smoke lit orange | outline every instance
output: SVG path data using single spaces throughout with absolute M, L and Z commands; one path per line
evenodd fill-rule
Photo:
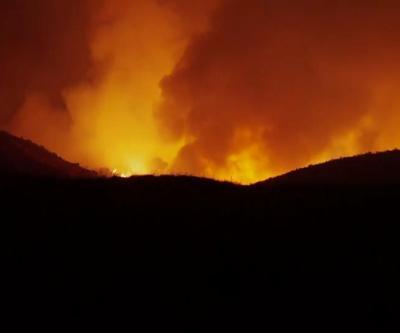
M 374 150 L 390 149 L 399 145 L 398 81 L 400 76 L 398 36 L 400 32 L 398 16 L 400 5 L 394 1 L 364 2 L 343 0 L 332 2 L 309 0 L 296 1 L 230 0 L 187 1 L 183 0 L 120 0 L 82 1 L 79 5 L 63 0 L 54 3 L 47 0 L 35 6 L 27 2 L 2 12 L 15 19 L 3 20 L 8 41 L 2 43 L 8 47 L 0 56 L 2 71 L 0 101 L 2 105 L 1 124 L 16 134 L 31 138 L 66 158 L 95 169 L 106 168 L 121 175 L 156 173 L 182 173 L 250 183 L 302 166 L 336 157 Z M 50 25 L 45 29 L 41 26 L 44 19 Z

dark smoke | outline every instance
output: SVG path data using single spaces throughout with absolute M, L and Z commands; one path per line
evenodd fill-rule
M 159 113 L 166 136 L 172 140 L 184 137 L 193 137 L 192 142 L 182 149 L 175 163 L 176 170 L 184 170 L 189 166 L 199 172 L 209 162 L 222 168 L 228 163 L 227 157 L 237 152 L 238 148 L 234 142 L 237 132 L 246 129 L 256 133 L 262 150 L 271 170 L 280 171 L 299 166 L 311 160 L 330 146 L 334 140 L 355 128 L 370 114 L 370 107 L 382 83 L 400 83 L 400 47 L 398 41 L 400 33 L 400 4 L 396 1 L 300 0 L 294 1 L 280 0 L 225 1 L 214 18 L 210 31 L 194 39 L 172 74 L 163 80 L 164 102 Z M 383 128 L 366 133 L 361 133 L 356 145 L 360 150 L 364 149 L 362 142 L 366 137 L 370 148 Z M 379 119 L 383 117 L 385 110 L 370 115 Z
M 86 78 L 90 67 L 88 32 L 90 18 L 89 11 L 89 2 L 85 0 L 42 0 L 38 1 L 26 0 L 1 0 L 0 8 L 0 125 L 4 127 L 11 120 L 12 116 L 23 104 L 27 95 L 37 93 L 45 95 L 55 107 L 56 110 L 66 110 L 61 96 L 62 90 L 77 83 Z

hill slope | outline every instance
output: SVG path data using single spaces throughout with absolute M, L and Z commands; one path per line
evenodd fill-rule
M 389 185 L 400 184 L 400 150 L 394 150 L 392 151 L 366 154 L 338 159 L 296 170 L 288 173 L 256 184 L 257 186 L 264 185 Z
M 16 137 L 3 131 L 0 131 L 0 176 L 34 176 L 47 177 L 88 178 L 96 176 L 96 173 L 83 168 L 76 164 L 71 163 L 64 160 L 55 154 L 50 152 L 44 148 L 28 140 Z
M 40 321 L 55 318 L 61 326 L 80 317 L 100 326 L 108 319 L 115 332 L 115 323 L 126 323 L 136 330 L 139 322 L 149 327 L 158 325 L 190 328 L 204 324 L 207 329 L 217 322 L 224 326 L 242 324 L 246 332 L 253 322 L 270 329 L 273 323 L 283 327 L 292 324 L 297 326 L 316 326 L 323 331 L 337 324 L 341 329 L 351 321 L 359 328 L 362 324 L 379 326 L 390 321 L 398 321 L 400 256 L 398 206 L 400 187 L 397 181 L 398 151 L 341 160 L 298 171 L 255 186 L 239 186 L 191 177 L 151 177 L 74 179 L 12 178 L 5 181 L 0 180 L 2 217 L 0 225 L 0 239 L 3 279 L 0 292 L 6 311 L 2 317 Z

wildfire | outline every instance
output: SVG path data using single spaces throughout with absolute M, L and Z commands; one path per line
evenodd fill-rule
M 290 5 L 280 1 L 203 0 L 199 1 L 165 0 L 125 0 L 81 1 L 78 6 L 67 0 L 60 0 L 50 6 L 48 0 L 42 0 L 32 14 L 29 6 L 15 10 L 19 17 L 2 19 L 8 40 L 6 52 L 0 53 L 0 64 L 5 64 L 0 80 L 1 126 L 18 135 L 29 138 L 66 158 L 93 169 L 106 168 L 121 177 L 148 174 L 189 174 L 249 184 L 300 167 L 338 157 L 376 150 L 392 149 L 400 145 L 398 88 L 400 74 L 398 37 L 400 33 L 398 4 L 394 1 L 365 2 L 342 0 L 321 4 L 317 1 L 299 0 Z M 42 18 L 48 18 L 49 29 L 43 30 Z
M 131 174 L 127 174 L 121 173 L 117 170 L 115 168 L 112 172 L 113 176 L 123 178 L 128 178 L 134 175 L 133 173 Z

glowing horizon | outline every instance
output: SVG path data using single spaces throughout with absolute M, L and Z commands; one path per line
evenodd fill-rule
M 36 4 L 26 0 L 16 4 L 11 3 L 3 10 L 5 38 L 0 58 L 3 68 L 0 80 L 0 127 L 41 144 L 64 158 L 92 169 L 107 168 L 125 176 L 136 174 L 187 174 L 249 184 L 301 167 L 339 157 L 400 147 L 400 119 L 398 91 L 400 72 L 398 37 L 400 4 L 387 0 L 376 3 L 351 2 L 342 0 L 331 3 L 314 0 L 300 0 L 295 3 L 275 0 L 205 0 L 188 2 L 184 0 L 84 0 L 79 2 L 43 0 Z

